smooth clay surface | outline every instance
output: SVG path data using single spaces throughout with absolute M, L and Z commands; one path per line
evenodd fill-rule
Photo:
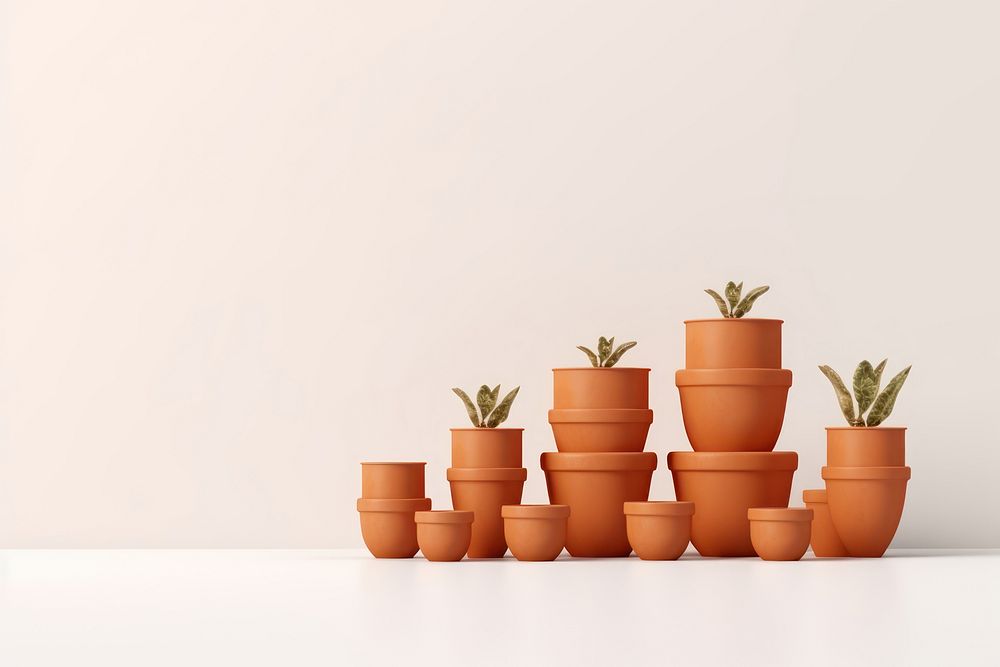
M 802 491 L 804 505 L 813 510 L 814 514 L 811 529 L 810 545 L 815 557 L 843 557 L 849 555 L 833 525 L 827 501 L 827 493 L 825 489 L 812 489 Z
M 549 411 L 548 415 L 557 448 L 561 452 L 640 452 L 644 449 L 649 429 L 653 419 L 653 411 L 646 409 L 564 409 Z
M 639 558 L 645 560 L 675 560 L 683 554 L 689 544 L 691 528 L 691 518 L 695 511 L 694 503 L 689 502 L 655 501 L 646 502 L 628 502 L 624 503 L 629 543 Z
M 452 457 L 452 468 L 522 468 L 522 446 L 523 428 L 452 428 L 451 433 Z
M 806 508 L 751 508 L 748 512 L 751 540 L 754 550 L 763 560 L 778 561 L 795 561 L 801 559 L 809 547 L 813 510 Z
M 502 505 L 519 505 L 527 472 L 526 468 L 502 468 L 488 469 L 448 468 L 447 475 L 450 487 L 453 507 L 457 510 L 467 510 L 475 513 L 470 547 L 467 554 L 471 558 L 501 558 L 507 550 L 501 513 Z
M 849 468 L 823 467 L 822 476 L 826 483 L 828 506 L 834 527 L 849 554 L 854 557 L 881 557 L 891 542 L 901 518 L 911 471 L 909 467 L 861 467 Z
M 523 561 L 552 561 L 562 552 L 566 542 L 567 530 L 567 520 L 571 511 L 568 505 L 515 505 L 502 507 L 505 535 L 509 549 L 516 559 Z
M 742 368 L 781 369 L 781 332 L 782 320 L 750 318 L 716 318 L 685 321 L 686 369 L 719 369 Z
M 648 409 L 648 389 L 650 368 L 616 367 L 609 368 L 569 368 L 553 369 L 553 408 L 558 409 Z
M 461 560 L 467 552 L 470 545 L 474 516 L 473 512 L 465 511 L 443 510 L 439 511 L 417 511 L 414 516 L 417 532 L 417 539 L 420 550 L 426 559 L 432 561 L 451 562 Z
M 366 546 L 375 558 L 412 558 L 418 550 L 416 527 L 414 520 L 414 512 L 430 510 L 432 501 L 428 498 L 420 499 L 358 499 L 357 503 L 360 519 L 362 536 Z

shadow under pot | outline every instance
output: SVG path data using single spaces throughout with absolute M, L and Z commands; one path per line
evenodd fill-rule
M 567 528 L 566 550 L 574 557 L 625 557 L 631 553 L 623 507 L 625 502 L 647 500 L 653 471 L 656 467 L 657 458 L 654 452 L 620 453 L 563 453 L 546 452 L 541 455 L 541 467 L 545 474 L 548 495 L 552 504 L 568 505 L 571 511 Z
M 834 467 L 899 467 L 905 465 L 905 427 L 827 427 L 827 466 Z
M 792 372 L 786 369 L 719 369 L 715 370 L 677 370 L 676 383 L 679 390 L 683 421 L 689 441 L 696 452 L 770 452 L 775 446 L 782 428 L 788 391 L 792 383 Z
M 814 515 L 813 510 L 806 508 L 750 508 L 747 513 L 750 524 L 751 542 L 760 559 L 771 561 L 799 561 L 809 547 L 812 521 Z
M 812 521 L 810 542 L 813 553 L 816 557 L 844 557 L 848 554 L 833 525 L 827 502 L 827 493 L 825 489 L 804 490 L 802 495 L 804 504 L 815 513 Z
M 911 468 L 904 467 L 822 467 L 822 476 L 826 484 L 828 506 L 833 525 L 849 555 L 853 557 L 881 557 L 891 543 L 900 521 L 904 505 L 907 483 L 911 476 Z
M 425 462 L 362 462 L 362 497 L 368 499 L 419 499 L 425 497 Z
M 648 409 L 648 385 L 650 368 L 610 367 L 587 367 L 585 368 L 563 368 L 553 369 L 554 379 L 554 394 L 553 407 L 558 410 L 567 409 Z
M 418 550 L 417 533 L 414 517 L 416 512 L 431 509 L 431 502 L 430 498 L 407 499 L 368 499 L 362 498 L 357 500 L 363 539 L 370 552 L 377 558 L 412 558 Z
M 694 503 L 697 509 L 692 519 L 691 542 L 703 557 L 732 557 L 757 555 L 750 540 L 750 527 L 747 512 L 751 507 L 788 507 L 793 473 L 797 469 L 798 459 L 796 452 L 669 452 L 667 460 L 672 476 L 677 499 Z
M 641 560 L 676 560 L 685 552 L 690 540 L 691 518 L 695 511 L 694 503 L 681 501 L 649 501 L 645 502 L 624 502 L 624 513 L 626 517 L 628 541 Z
M 781 332 L 782 320 L 753 318 L 712 318 L 685 320 L 686 347 L 686 369 L 725 369 L 738 368 L 781 369 Z
M 565 505 L 509 505 L 503 507 L 501 513 L 504 520 L 505 538 L 511 552 L 518 561 L 551 561 L 558 557 L 565 545 L 567 532 L 567 520 L 570 515 L 570 508 Z
M 426 559 L 432 561 L 449 562 L 460 561 L 466 554 L 470 544 L 474 514 L 468 511 L 441 510 L 437 511 L 419 511 L 414 514 L 417 531 L 417 539 L 420 550 Z
M 452 457 L 452 468 L 522 468 L 522 446 L 523 428 L 452 428 L 451 433 Z
M 453 506 L 456 510 L 471 511 L 475 514 L 470 545 L 468 551 L 469 558 L 502 558 L 507 550 L 501 513 L 502 506 L 520 504 L 523 488 L 527 475 L 526 468 L 448 468 L 447 473 Z
M 644 449 L 649 429 L 653 419 L 653 411 L 648 409 L 553 409 L 548 412 L 548 417 L 554 436 L 557 448 L 561 452 L 640 452 Z

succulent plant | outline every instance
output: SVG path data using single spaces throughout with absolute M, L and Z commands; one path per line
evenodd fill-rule
M 856 427 L 871 427 L 878 426 L 890 415 L 899 392 L 908 375 L 912 366 L 908 366 L 890 380 L 884 389 L 879 393 L 881 379 L 887 360 L 884 360 L 874 367 L 866 360 L 857 365 L 852 381 L 854 394 L 854 400 L 851 395 L 840 376 L 831 367 L 824 365 L 818 367 L 832 383 L 842 411 L 849 424 Z M 855 414 L 854 401 L 857 400 L 857 413 Z M 866 419 L 863 414 L 871 408 Z
M 724 318 L 740 318 L 748 313 L 758 298 L 769 290 L 769 286 L 762 286 L 754 288 L 741 298 L 743 283 L 736 284 L 730 280 L 725 287 L 725 300 L 717 291 L 710 289 L 705 290 L 715 301 Z
M 496 428 L 508 418 L 511 406 L 519 390 L 519 386 L 511 391 L 497 404 L 500 390 L 500 384 L 491 390 L 487 385 L 483 385 L 478 389 L 475 405 L 466 392 L 458 388 L 453 388 L 452 391 L 462 399 L 470 419 L 476 428 Z
M 621 358 L 626 351 L 637 345 L 637 342 L 631 341 L 623 343 L 614 349 L 614 337 L 608 338 L 601 336 L 597 345 L 598 353 L 596 354 L 591 350 L 584 346 L 577 346 L 579 350 L 583 351 L 587 356 L 593 367 L 598 367 L 609 368 L 615 365 Z

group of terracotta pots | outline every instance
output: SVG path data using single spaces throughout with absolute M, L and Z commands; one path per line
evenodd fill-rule
M 417 527 L 414 514 L 431 510 L 431 499 L 425 496 L 425 462 L 366 462 L 362 464 L 362 497 L 357 500 L 363 539 L 370 552 L 377 558 L 412 558 L 418 550 Z

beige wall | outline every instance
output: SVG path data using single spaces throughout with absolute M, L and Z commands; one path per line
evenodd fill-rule
M 686 449 L 672 374 L 683 362 L 682 318 L 714 315 L 704 289 L 731 278 L 773 285 L 754 312 L 786 319 L 785 364 L 796 373 L 780 447 L 801 453 L 794 494 L 819 483 L 825 425 L 840 423 L 833 392 L 815 366 L 827 362 L 847 373 L 860 358 L 890 357 L 889 372 L 915 364 L 890 423 L 909 425 L 908 457 L 914 471 L 899 546 L 1000 546 L 1000 438 L 996 418 L 998 360 L 996 289 L 1000 167 L 1000 4 L 989 2 L 580 3 L 576 2 L 9 2 L 4 14 L 0 156 L 5 190 L 0 230 L 0 546 L 223 546 L 324 547 L 361 545 L 354 509 L 361 459 L 427 459 L 429 491 L 439 506 L 447 505 L 448 426 L 463 425 L 464 412 L 448 388 L 489 382 L 523 386 L 509 423 L 526 427 L 527 501 L 545 498 L 536 456 L 553 445 L 546 421 L 553 366 L 583 362 L 574 347 L 604 334 L 641 341 L 627 361 L 652 367 L 653 450 Z M 668 473 L 654 476 L 654 495 L 673 497 Z

